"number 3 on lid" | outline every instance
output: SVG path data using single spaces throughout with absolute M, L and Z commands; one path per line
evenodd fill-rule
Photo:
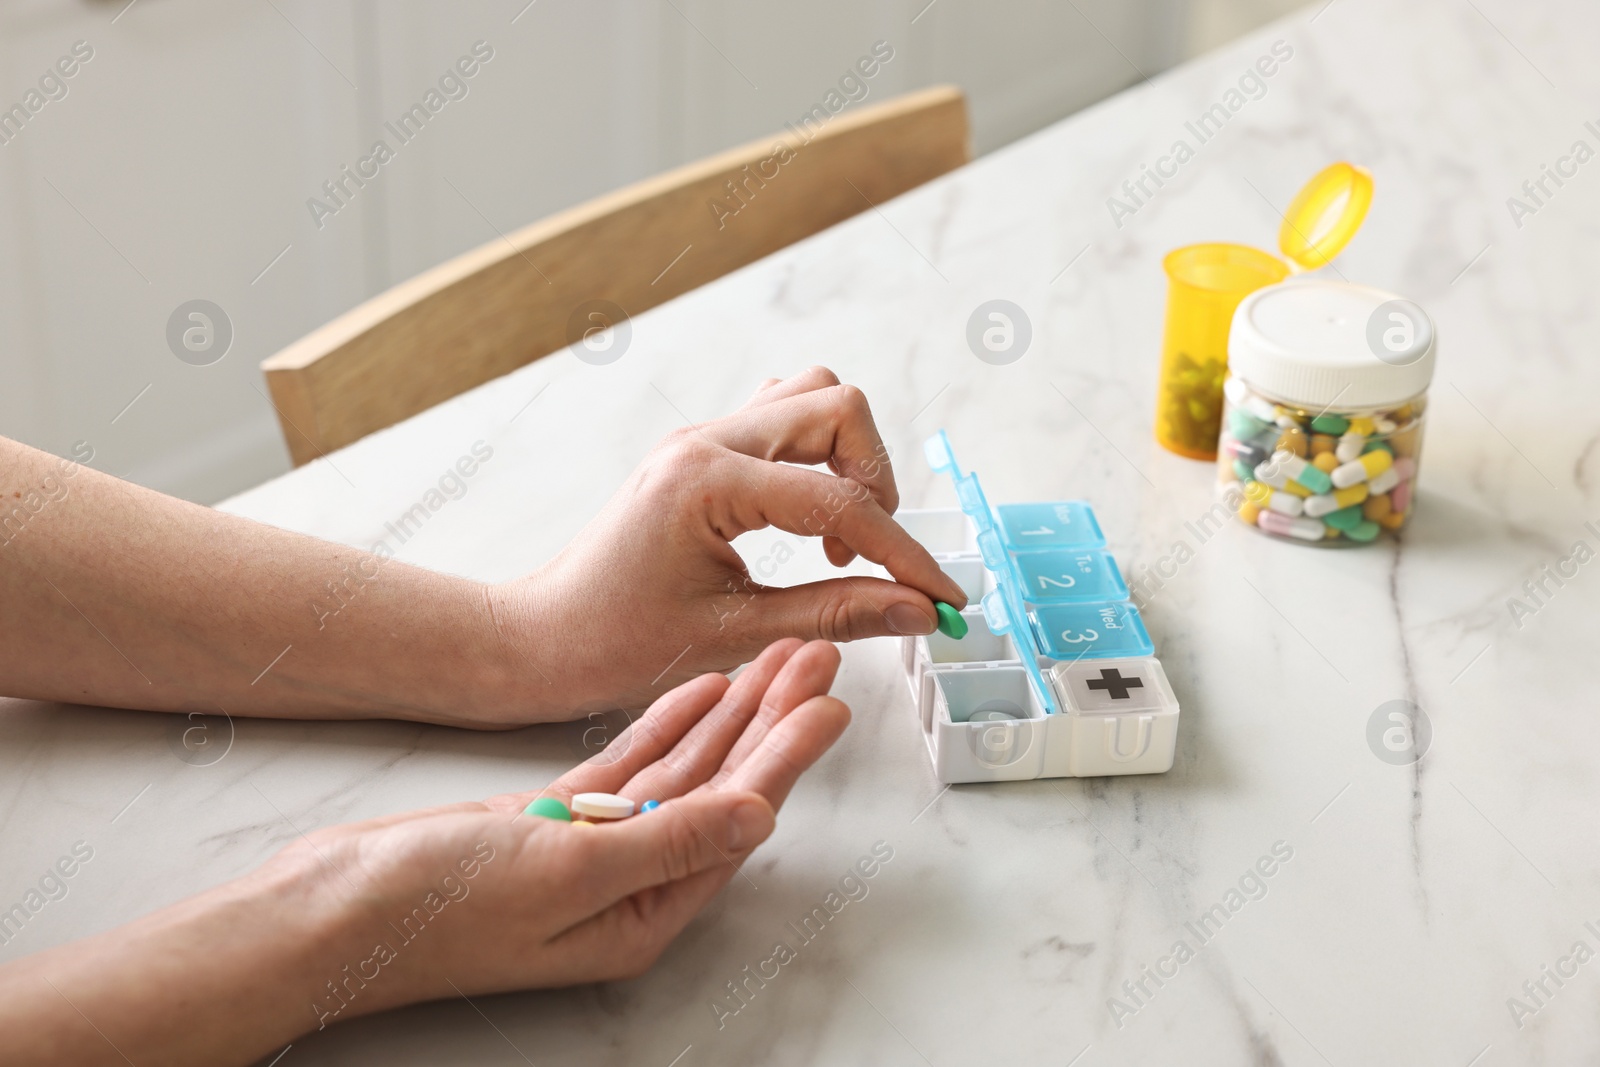
M 1033 605 L 1032 610 L 1042 652 L 1051 659 L 1066 660 L 1093 658 L 1148 656 L 1153 652 L 1153 646 L 1136 608 L 1126 601 L 1102 601 L 1098 602 Z

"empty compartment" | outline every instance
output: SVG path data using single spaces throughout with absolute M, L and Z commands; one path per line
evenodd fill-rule
M 952 723 L 1001 722 L 1011 720 L 1035 720 L 1044 718 L 1044 714 L 1025 670 L 1021 667 L 998 666 L 992 669 L 936 671 L 934 677 L 940 696 L 940 703 Z
M 936 706 L 928 737 L 936 774 L 943 782 L 969 782 L 1031 779 L 1038 776 L 1044 761 L 1047 728 L 1054 717 L 1045 717 L 1025 669 L 1019 666 L 971 666 L 932 668 L 928 673 L 929 687 L 935 691 Z
M 915 540 L 930 552 L 936 554 L 952 554 L 976 551 L 976 532 L 968 516 L 958 508 L 900 510 L 893 517 Z
M 966 637 L 957 640 L 937 631 L 927 636 L 928 656 L 932 663 L 939 664 L 1018 660 L 1018 654 L 1009 637 L 993 633 L 989 628 L 980 606 L 974 604 L 961 612 L 969 628 Z
M 990 590 L 995 587 L 992 573 L 984 565 L 980 556 L 975 555 L 965 556 L 937 560 L 941 569 L 961 587 L 971 603 L 975 604 Z

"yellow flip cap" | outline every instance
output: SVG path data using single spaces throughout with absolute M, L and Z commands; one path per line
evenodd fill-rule
M 1303 269 L 1315 269 L 1326 265 L 1344 248 L 1362 224 L 1372 201 L 1373 185 L 1371 173 L 1365 168 L 1344 161 L 1329 166 L 1312 178 L 1298 193 L 1286 212 L 1279 234 L 1279 248 L 1285 256 Z M 1330 224 L 1325 218 L 1343 200 L 1342 206 Z

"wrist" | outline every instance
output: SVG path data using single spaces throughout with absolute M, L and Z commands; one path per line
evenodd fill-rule
M 509 582 L 482 586 L 480 598 L 488 635 L 484 648 L 486 658 L 478 673 L 484 691 L 482 700 L 474 709 L 477 725 L 509 728 L 533 723 L 564 721 L 576 717 L 582 700 L 575 676 L 583 673 L 585 668 L 560 650 L 567 635 L 567 624 L 559 618 L 549 581 L 541 571 Z

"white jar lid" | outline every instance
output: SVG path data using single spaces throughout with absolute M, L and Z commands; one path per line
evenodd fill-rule
M 1426 391 L 1435 366 L 1436 334 L 1431 318 L 1417 305 L 1382 290 L 1333 280 L 1297 279 L 1265 287 L 1244 298 L 1234 314 L 1229 339 L 1229 373 L 1270 396 L 1312 409 L 1361 410 L 1400 404 Z

